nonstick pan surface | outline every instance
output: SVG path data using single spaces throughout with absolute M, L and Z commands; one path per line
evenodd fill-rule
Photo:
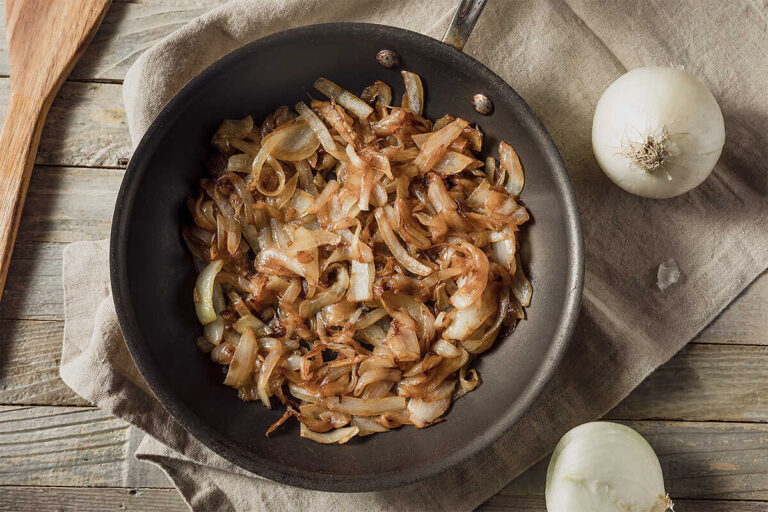
M 539 120 L 514 90 L 486 67 L 447 44 L 410 31 L 377 25 L 337 23 L 293 29 L 250 43 L 213 64 L 183 88 L 160 113 L 133 154 L 117 201 L 111 240 L 111 278 L 117 313 L 129 350 L 151 389 L 180 425 L 210 449 L 239 466 L 266 478 L 302 487 L 332 491 L 369 491 L 399 486 L 437 474 L 474 455 L 511 427 L 531 405 L 557 366 L 576 322 L 583 278 L 583 256 L 581 228 L 571 185 L 560 154 Z M 201 332 L 193 309 L 192 292 L 196 275 L 191 257 L 184 245 L 179 228 L 191 222 L 184 199 L 195 192 L 211 151 L 210 139 L 222 119 L 250 116 L 260 120 L 278 106 L 321 95 L 312 89 L 312 82 L 321 75 L 357 93 L 378 79 L 392 85 L 395 99 L 404 93 L 399 69 L 414 71 L 422 77 L 426 95 L 425 115 L 434 120 L 447 113 L 479 123 L 486 135 L 484 146 L 493 155 L 500 139 L 514 146 L 525 168 L 526 184 L 521 197 L 532 214 L 532 222 L 522 227 L 522 259 L 534 287 L 533 302 L 517 329 L 474 363 L 483 381 L 477 389 L 455 403 L 444 422 L 422 430 L 409 426 L 364 438 L 356 438 L 345 445 L 322 445 L 299 437 L 296 423 L 266 438 L 264 432 L 283 412 L 238 400 L 236 392 L 222 384 L 224 374 L 194 343 Z M 474 111 L 470 100 L 478 91 L 490 97 L 496 107 L 492 115 L 483 116 Z M 401 55 L 400 67 L 387 69 L 377 63 L 375 56 L 384 47 Z

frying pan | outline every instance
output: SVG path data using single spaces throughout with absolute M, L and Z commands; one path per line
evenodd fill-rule
M 513 89 L 486 67 L 449 44 L 406 30 L 372 24 L 338 23 L 303 27 L 278 33 L 243 46 L 210 66 L 188 84 L 163 109 L 140 142 L 129 165 L 116 203 L 110 253 L 112 287 L 121 328 L 132 356 L 150 388 L 179 424 L 206 446 L 238 466 L 264 477 L 301 487 L 331 491 L 372 491 L 404 485 L 440 473 L 480 451 L 512 426 L 536 398 L 555 369 L 574 328 L 580 300 L 583 275 L 583 253 L 580 223 L 573 192 L 563 161 L 543 125 Z M 525 168 L 526 182 L 522 197 L 534 219 L 524 227 L 521 252 L 534 288 L 533 303 L 518 328 L 475 362 L 483 384 L 453 405 L 446 421 L 425 429 L 406 427 L 337 445 L 321 445 L 299 437 L 295 423 L 266 439 L 264 432 L 283 413 L 239 400 L 234 390 L 222 385 L 222 371 L 193 342 L 201 332 L 191 303 L 196 271 L 180 234 L 180 226 L 191 223 L 184 199 L 195 192 L 211 152 L 210 139 L 221 120 L 251 115 L 259 120 L 280 105 L 291 105 L 310 94 L 313 81 L 322 75 L 352 91 L 359 91 L 379 78 L 393 86 L 395 98 L 404 92 L 399 69 L 413 70 L 424 79 L 426 116 L 435 119 L 447 113 L 478 122 L 486 135 L 485 151 L 494 151 L 501 139 L 515 147 Z M 461 48 L 484 2 L 464 1 L 446 36 Z M 483 116 L 473 109 L 472 97 L 484 93 L 495 106 L 492 114 Z M 377 63 L 376 54 L 386 48 L 400 55 L 400 65 L 389 69 Z

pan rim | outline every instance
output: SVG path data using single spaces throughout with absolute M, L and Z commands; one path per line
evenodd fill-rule
M 581 301 L 584 275 L 584 252 L 582 228 L 572 183 L 558 149 L 541 121 L 512 87 L 479 61 L 447 44 L 413 31 L 379 24 L 336 22 L 298 27 L 272 34 L 243 45 L 209 65 L 179 90 L 157 115 L 134 150 L 117 197 L 111 231 L 109 252 L 111 285 L 119 324 L 131 356 L 145 381 L 162 405 L 189 434 L 216 453 L 236 465 L 265 478 L 303 488 L 335 492 L 369 492 L 399 487 L 432 477 L 458 465 L 494 443 L 520 419 L 538 397 L 558 366 L 575 329 Z M 145 343 L 141 335 L 130 295 L 127 267 L 127 235 L 138 189 L 144 175 L 148 170 L 147 163 L 156 148 L 153 144 L 160 132 L 181 113 L 187 100 L 195 95 L 198 89 L 218 72 L 250 52 L 287 40 L 330 33 L 343 33 L 352 37 L 365 35 L 372 32 L 411 39 L 444 58 L 455 60 L 476 70 L 484 83 L 491 83 L 505 92 L 505 100 L 516 106 L 521 124 L 541 146 L 563 204 L 567 237 L 568 265 L 567 292 L 557 328 L 543 362 L 520 396 L 515 406 L 509 409 L 486 431 L 449 456 L 434 461 L 404 469 L 364 476 L 349 476 L 327 475 L 298 469 L 262 458 L 257 454 L 246 457 L 217 439 L 188 408 L 181 405 L 159 372 L 153 369 L 152 357 L 143 349 Z

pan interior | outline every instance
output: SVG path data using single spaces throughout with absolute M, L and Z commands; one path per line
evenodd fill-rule
M 134 155 L 117 204 L 112 244 L 113 285 L 122 327 L 133 357 L 153 391 L 179 422 L 201 442 L 239 466 L 272 479 L 306 487 L 340 491 L 360 491 L 390 487 L 420 479 L 447 468 L 482 448 L 514 423 L 535 398 L 559 357 L 572 329 L 581 282 L 580 233 L 569 185 L 560 157 L 540 123 L 514 92 L 491 72 L 468 57 L 430 38 L 394 28 L 357 24 L 331 24 L 292 30 L 249 44 L 215 64 L 186 86 L 158 117 Z M 377 79 L 392 85 L 396 100 L 404 93 L 399 71 L 378 66 L 374 55 L 384 47 L 400 53 L 402 67 L 420 74 L 426 92 L 425 115 L 434 120 L 447 113 L 478 122 L 486 135 L 484 146 L 494 154 L 499 140 L 505 140 L 517 150 L 526 171 L 526 183 L 522 197 L 534 219 L 523 229 L 523 259 L 535 290 L 527 320 L 475 363 L 483 384 L 454 405 L 444 422 L 423 430 L 407 427 L 340 445 L 323 445 L 299 438 L 296 424 L 266 438 L 263 433 L 282 414 L 278 407 L 269 411 L 260 404 L 240 402 L 235 391 L 222 385 L 224 374 L 194 343 L 200 333 L 191 298 L 196 273 L 180 234 L 180 227 L 191 222 L 184 199 L 195 191 L 211 152 L 210 139 L 221 120 L 251 115 L 258 121 L 280 105 L 322 96 L 311 85 L 321 75 L 358 94 Z M 481 91 L 492 99 L 496 108 L 492 116 L 481 116 L 472 109 L 471 97 Z

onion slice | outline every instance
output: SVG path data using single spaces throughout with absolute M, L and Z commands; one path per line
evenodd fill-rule
M 500 165 L 501 169 L 507 173 L 507 179 L 504 185 L 505 189 L 513 196 L 519 195 L 523 188 L 524 184 L 524 175 L 521 163 L 517 154 L 512 147 L 502 141 L 499 144 Z
M 223 260 L 215 260 L 206 266 L 200 273 L 197 278 L 194 292 L 194 301 L 196 313 L 199 321 L 204 325 L 215 321 L 218 316 L 214 308 L 213 300 L 215 279 L 217 275 L 221 270 L 223 266 Z
M 423 88 L 421 80 L 417 74 L 407 71 L 401 71 L 405 86 L 406 91 L 402 103 L 403 108 L 406 108 L 416 114 L 421 115 L 423 110 L 424 96 Z
M 449 145 L 459 136 L 464 128 L 468 126 L 468 122 L 462 119 L 457 119 L 436 132 L 433 132 L 425 141 L 418 156 L 414 162 L 422 173 L 425 173 L 432 169 L 434 166 L 445 154 Z
M 300 429 L 300 436 L 322 444 L 343 444 L 347 442 L 360 432 L 359 428 L 355 426 L 340 428 L 335 429 L 325 433 L 321 433 L 315 432 L 310 429 L 302 422 Z
M 336 152 L 338 149 L 328 129 L 319 117 L 303 102 L 300 102 L 295 105 L 296 110 L 304 121 L 308 124 L 315 133 L 320 143 L 327 152 Z
M 463 283 L 459 289 L 450 297 L 449 302 L 458 309 L 466 308 L 478 301 L 487 285 L 489 273 L 489 262 L 487 257 L 484 252 L 472 244 L 465 242 L 460 245 L 460 250 L 470 257 L 470 270 L 463 278 Z
M 524 273 L 520 261 L 519 252 L 516 256 L 516 270 L 512 280 L 512 291 L 522 306 L 527 307 L 530 305 L 532 293 L 532 286 Z
M 423 428 L 428 426 L 435 422 L 440 416 L 446 412 L 451 401 L 450 397 L 433 401 L 426 401 L 419 398 L 413 398 L 409 400 L 408 404 L 409 420 L 418 428 Z
M 333 411 L 341 412 L 357 416 L 375 416 L 389 411 L 400 410 L 406 407 L 406 401 L 404 397 L 398 396 L 393 396 L 376 399 L 367 399 L 345 396 L 340 399 L 336 397 L 330 398 L 327 401 L 328 408 Z
M 366 118 L 373 113 L 373 109 L 361 99 L 333 82 L 324 78 L 319 78 L 313 84 L 316 89 L 335 101 L 362 119 Z
M 383 208 L 377 208 L 375 211 L 375 217 L 385 243 L 398 261 L 407 269 L 415 274 L 423 276 L 429 276 L 433 270 L 409 255 L 397 239 L 390 223 L 388 217 Z
M 224 384 L 236 388 L 242 387 L 248 380 L 252 374 L 258 351 L 258 344 L 255 336 L 252 330 L 246 329 L 243 333 L 238 344 L 233 358 L 229 366 L 229 369 Z

